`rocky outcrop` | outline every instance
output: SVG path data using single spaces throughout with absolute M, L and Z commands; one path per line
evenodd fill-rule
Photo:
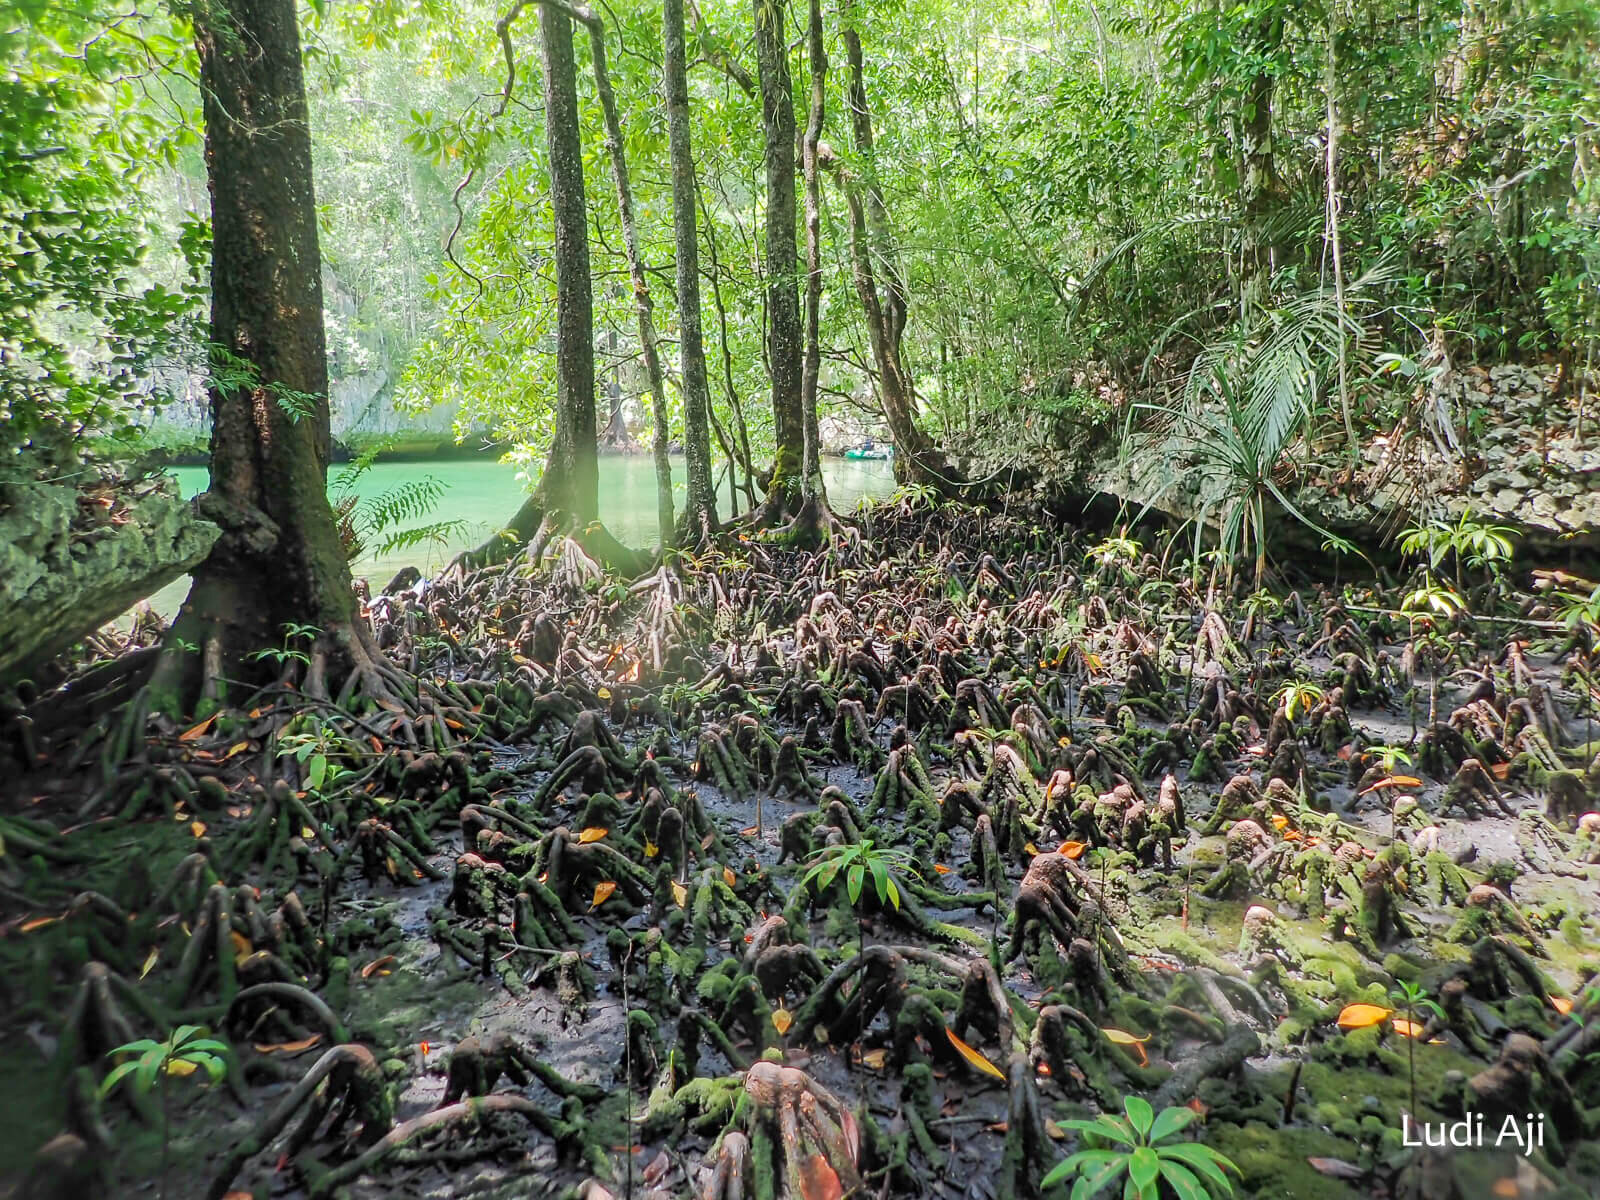
M 199 519 L 179 497 L 174 480 L 162 478 L 138 483 L 77 488 L 56 484 L 23 482 L 0 485 L 0 639 L 0 685 L 14 682 L 202 561 L 221 532 L 215 525 Z

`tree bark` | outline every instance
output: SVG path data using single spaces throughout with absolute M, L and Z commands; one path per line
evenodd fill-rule
M 762 513 L 763 519 L 776 519 L 792 512 L 798 499 L 804 437 L 801 397 L 803 337 L 797 288 L 798 265 L 796 248 L 795 157 L 796 127 L 784 24 L 784 0 L 753 0 L 759 85 L 762 102 L 766 195 L 765 265 L 767 278 L 768 354 L 775 441 L 774 467 Z
M 210 486 L 197 505 L 224 533 L 198 569 L 151 683 L 153 705 L 172 712 L 227 699 L 228 680 L 256 684 L 277 673 L 280 666 L 255 654 L 294 636 L 316 651 L 313 685 L 320 688 L 328 665 L 375 674 L 377 656 L 359 609 L 347 558 L 325 490 L 330 438 L 327 362 L 309 126 L 294 0 L 232 0 L 204 4 L 194 13 L 212 214 Z
M 858 30 L 848 24 L 843 33 L 849 68 L 848 90 L 852 133 L 861 164 L 862 178 L 856 179 L 834 162 L 850 211 L 852 267 L 857 293 L 861 302 L 878 376 L 878 390 L 895 449 L 894 470 L 897 482 L 931 485 L 943 489 L 963 481 L 916 421 L 915 389 L 903 356 L 903 334 L 907 317 L 907 291 L 899 267 L 899 255 L 874 163 L 874 139 L 864 77 L 864 58 Z M 878 284 L 878 266 L 882 268 L 883 287 Z
M 806 258 L 806 280 L 804 292 L 805 337 L 802 370 L 803 459 L 802 468 L 802 505 L 808 509 L 827 502 L 821 468 L 817 403 L 820 368 L 820 303 L 822 283 L 820 216 L 819 144 L 825 119 L 827 57 L 824 43 L 820 0 L 809 0 L 808 33 L 807 43 L 810 72 L 810 102 L 802 149 L 805 201 L 804 219 Z
M 671 170 L 677 287 L 680 325 L 680 375 L 683 398 L 688 493 L 684 527 L 679 533 L 679 545 L 699 545 L 715 534 L 718 525 L 708 422 L 709 390 L 703 342 L 696 213 L 697 189 L 691 145 L 683 0 L 663 0 L 664 80 Z

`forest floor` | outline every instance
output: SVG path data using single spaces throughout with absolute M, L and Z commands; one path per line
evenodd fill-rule
M 1227 598 L 1128 544 L 1075 545 L 1028 518 L 907 505 L 864 517 L 864 543 L 812 554 L 750 542 L 617 586 L 569 544 L 546 570 L 500 569 L 375 604 L 378 632 L 396 661 L 434 681 L 434 713 L 377 738 L 366 720 L 289 701 L 150 736 L 139 781 L 93 792 L 58 745 L 8 803 L 0 1089 L 39 1098 L 5 1125 L 0 1161 L 16 1195 L 49 1195 L 67 1167 L 32 1153 L 65 1126 L 92 1150 L 104 1195 L 128 1195 L 603 1196 L 736 1196 L 728 1175 L 751 1175 L 755 1194 L 998 1197 L 1035 1194 L 1041 1174 L 1083 1142 L 1071 1124 L 1139 1096 L 1192 1113 L 1190 1135 L 1232 1159 L 1244 1196 L 1587 1197 L 1600 1193 L 1600 987 L 1600 823 L 1576 820 L 1598 806 L 1600 738 L 1582 646 L 1554 629 L 1531 597 L 1501 598 L 1505 621 L 1419 621 L 1372 588 Z M 160 1039 L 179 1018 L 213 1028 L 231 1043 L 229 1079 L 207 1086 L 203 1072 L 158 1075 L 151 1103 L 124 1089 L 88 1102 L 122 1030 Z M 261 1126 L 294 1085 L 340 1042 L 370 1049 L 394 1109 L 385 1114 L 336 1079 L 290 1143 Z M 1544 1145 L 1422 1155 L 1401 1145 L 1402 1113 L 1433 1122 L 1486 1112 L 1492 1144 L 1505 1115 L 1545 1117 Z M 540 1115 L 452 1110 L 457 1098 L 496 1089 L 523 1100 Z M 327 1175 L 392 1126 L 405 1136 L 342 1184 Z M 762 1092 L 762 1053 L 796 1071 Z M 836 879 L 807 878 L 832 855 L 846 859 Z M 1408 1018 L 1402 984 L 1422 989 Z M 443 1109 L 449 1124 L 407 1123 Z

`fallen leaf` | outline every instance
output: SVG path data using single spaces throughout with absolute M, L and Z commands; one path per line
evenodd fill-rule
M 603 701 L 610 700 L 612 696 L 611 690 L 603 686 L 597 689 L 595 693 L 598 699 Z
M 1349 1030 L 1364 1028 L 1379 1024 L 1393 1014 L 1391 1009 L 1367 1003 L 1355 1003 L 1347 1006 L 1340 1012 L 1337 1023 L 1341 1028 Z
M 1083 856 L 1089 844 L 1079 841 L 1067 840 L 1059 844 L 1057 852 L 1069 859 L 1075 860 Z
M 1549 1002 L 1554 1010 L 1563 1015 L 1569 1015 L 1573 1007 L 1573 1002 L 1570 998 L 1562 997 L 1548 997 Z
M 1521 1194 L 1519 1186 L 1515 1177 L 1504 1177 L 1495 1180 L 1491 1187 L 1492 1195 L 1513 1200 Z
M 315 838 L 315 831 L 309 826 L 303 826 L 301 832 L 302 839 L 309 842 Z
M 293 1054 L 302 1052 L 313 1047 L 322 1040 L 322 1034 L 314 1034 L 304 1039 L 289 1042 L 270 1044 L 254 1043 L 254 1048 L 261 1053 L 278 1053 Z
M 159 947 L 155 947 L 150 950 L 143 963 L 139 977 L 142 980 L 148 975 L 158 961 L 160 953 Z
M 430 1043 L 426 1040 L 419 1042 L 418 1047 L 420 1054 L 425 1058 L 430 1051 Z
M 737 882 L 737 877 L 730 867 L 724 866 L 722 876 L 725 883 L 731 888 L 735 886 Z
M 740 835 L 747 837 L 752 837 L 757 835 L 759 831 L 759 826 L 755 825 L 751 825 L 740 830 Z
M 360 974 L 363 979 L 369 978 L 375 973 L 381 971 L 387 974 L 383 969 L 396 961 L 395 955 L 389 954 L 374 960 L 363 967 Z
M 190 728 L 179 735 L 179 740 L 184 742 L 196 740 L 204 735 L 216 719 L 216 713 Z
M 191 823 L 190 830 L 195 838 L 203 837 L 206 832 L 207 827 L 203 822 L 196 820 Z
M 652 842 L 646 841 L 644 847 L 644 854 L 646 858 L 655 858 L 659 853 L 659 847 Z
M 587 844 L 599 841 L 607 835 L 609 829 L 605 827 L 586 827 L 579 832 L 578 839 L 579 844 Z
M 1422 1035 L 1424 1028 L 1422 1024 L 1414 1022 L 1407 1018 L 1397 1017 L 1391 1021 L 1391 1028 L 1397 1033 L 1405 1037 L 1418 1038 Z
M 1362 1178 L 1366 1172 L 1356 1164 L 1338 1159 L 1312 1156 L 1307 1158 L 1307 1163 L 1320 1174 L 1332 1178 L 1352 1180 Z
M 241 1190 L 233 1190 L 226 1193 L 221 1200 L 254 1200 L 254 1193 Z
M 1186 1107 L 1197 1114 L 1199 1117 L 1204 1118 L 1209 1111 L 1209 1106 L 1202 1100 L 1198 1097 L 1194 1097 L 1187 1103 Z
M 1148 1065 L 1148 1056 L 1143 1045 L 1150 1040 L 1150 1034 L 1140 1037 L 1119 1028 L 1102 1028 L 1101 1032 L 1105 1035 L 1107 1039 L 1115 1044 L 1131 1048 L 1136 1051 L 1140 1060 L 1140 1065 Z
M 230 939 L 234 949 L 236 963 L 253 952 L 253 947 L 251 941 L 235 930 L 230 930 Z
M 1025 852 L 1036 857 L 1039 853 L 1037 846 L 1031 842 L 1027 842 L 1024 847 Z
M 607 880 L 597 884 L 594 891 L 591 907 L 591 911 L 599 906 L 614 893 L 617 887 L 616 882 Z
M 952 868 L 944 864 L 935 863 L 933 867 L 934 871 L 939 874 L 951 874 Z
M 1004 1073 L 980 1052 L 956 1036 L 954 1032 L 947 1028 L 946 1033 L 950 1042 L 962 1057 L 974 1068 L 997 1079 L 1005 1079 Z
M 864 1065 L 874 1070 L 883 1070 L 887 1060 L 887 1050 L 880 1048 L 865 1052 L 861 1056 L 861 1060 Z
M 22 923 L 19 927 L 19 932 L 28 933 L 60 921 L 62 916 L 45 916 L 32 918 Z
M 648 1186 L 654 1186 L 666 1175 L 672 1164 L 671 1156 L 664 1150 L 659 1152 L 655 1157 L 644 1169 L 642 1175 L 642 1181 Z M 590 1196 L 593 1197 L 593 1188 L 590 1188 Z
M 772 1024 L 776 1029 L 780 1036 L 787 1033 L 793 1022 L 793 1016 L 785 1007 L 780 1007 L 771 1013 Z
M 686 907 L 687 895 L 687 887 L 682 883 L 675 880 L 671 882 L 671 889 L 675 901 L 680 908 Z
M 1053 1120 L 1046 1119 L 1044 1122 L 1044 1129 L 1047 1135 L 1050 1139 L 1059 1141 L 1064 1139 L 1066 1135 L 1064 1130 Z
M 1499 763 L 1491 764 L 1488 769 L 1492 777 L 1498 781 L 1505 781 L 1509 778 L 1512 768 L 1512 762 Z M 1514 1181 L 1511 1181 L 1514 1187 Z
M 803 1200 L 841 1200 L 844 1194 L 842 1185 L 837 1173 L 824 1156 L 812 1153 L 802 1164 L 799 1190 Z
M 1288 828 L 1289 824 L 1289 820 L 1287 816 L 1280 814 L 1275 814 L 1271 816 L 1270 820 L 1275 830 L 1281 832 Z

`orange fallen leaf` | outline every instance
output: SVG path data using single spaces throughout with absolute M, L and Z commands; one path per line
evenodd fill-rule
M 1209 1106 L 1202 1100 L 1198 1097 L 1194 1097 L 1187 1103 L 1186 1107 L 1204 1119 L 1209 1111 Z
M 1503 782 L 1509 778 L 1511 771 L 1513 765 L 1509 762 L 1497 763 L 1489 765 L 1489 771 L 1491 775 L 1495 780 Z
M 793 1015 L 785 1007 L 780 1007 L 771 1013 L 772 1023 L 780 1036 L 787 1033 L 793 1022 Z
M 756 824 L 740 829 L 740 835 L 747 837 L 752 837 L 757 835 L 760 829 Z
M 1391 1021 L 1391 1028 L 1400 1035 L 1411 1038 L 1418 1038 L 1422 1035 L 1424 1026 L 1407 1018 L 1397 1017 Z
M 1041 1061 L 1036 1066 L 1036 1071 L 1038 1075 L 1045 1077 L 1049 1077 L 1053 1074 L 1048 1063 Z
M 230 930 L 230 939 L 234 949 L 236 961 L 248 956 L 254 950 L 251 941 L 235 930 Z
M 216 719 L 216 713 L 178 735 L 180 740 L 185 742 L 196 740 L 204 735 Z
M 1289 824 L 1289 820 L 1287 816 L 1280 814 L 1275 814 L 1271 816 L 1270 820 L 1275 830 L 1281 832 L 1288 828 Z
M 374 973 L 382 971 L 383 975 L 388 973 L 385 968 L 396 961 L 395 955 L 389 953 L 365 965 L 361 970 L 360 974 L 363 979 L 370 978 Z
M 298 1041 L 270 1044 L 254 1043 L 254 1048 L 261 1053 L 281 1053 L 292 1054 L 302 1052 L 313 1047 L 322 1040 L 322 1034 L 314 1034 Z
M 580 831 L 577 841 L 581 844 L 587 844 L 599 841 L 607 835 L 609 829 L 605 827 L 586 827 Z
M 1377 1025 L 1392 1015 L 1392 1010 L 1377 1005 L 1366 1003 L 1356 1003 L 1347 1006 L 1340 1012 L 1337 1023 L 1341 1028 L 1349 1030 L 1364 1028 Z
M 947 1028 L 946 1033 L 951 1044 L 968 1063 L 980 1072 L 1002 1080 L 1006 1077 L 1003 1072 L 980 1052 L 959 1038 L 954 1032 Z
M 731 868 L 724 866 L 722 874 L 723 880 L 730 888 L 735 886 L 737 882 L 737 877 Z
M 421 1054 L 424 1058 L 430 1053 L 430 1043 L 425 1040 L 418 1043 L 418 1047 Z
M 32 918 L 22 923 L 19 927 L 19 932 L 28 933 L 60 921 L 62 916 L 44 916 Z
M 951 874 L 952 868 L 944 864 L 935 863 L 933 867 L 934 871 L 939 874 Z
M 1569 1015 L 1573 1007 L 1573 1002 L 1570 998 L 1553 996 L 1548 998 L 1550 1004 L 1554 1010 L 1563 1015 Z
M 1082 857 L 1088 847 L 1087 843 L 1071 840 L 1066 840 L 1059 844 L 1057 852 L 1069 859 L 1075 860 Z
M 617 887 L 616 882 L 607 880 L 598 883 L 595 888 L 591 906 L 591 910 L 599 906 L 614 893 Z
M 842 1200 L 844 1193 L 838 1174 L 823 1155 L 813 1153 L 802 1164 L 799 1188 L 802 1200 Z
M 196 820 L 191 823 L 190 828 L 191 832 L 195 838 L 203 837 L 206 832 L 207 826 L 202 822 Z
M 1494 1196 L 1513 1200 L 1521 1194 L 1519 1186 L 1515 1177 L 1504 1177 L 1495 1180 L 1490 1188 Z

